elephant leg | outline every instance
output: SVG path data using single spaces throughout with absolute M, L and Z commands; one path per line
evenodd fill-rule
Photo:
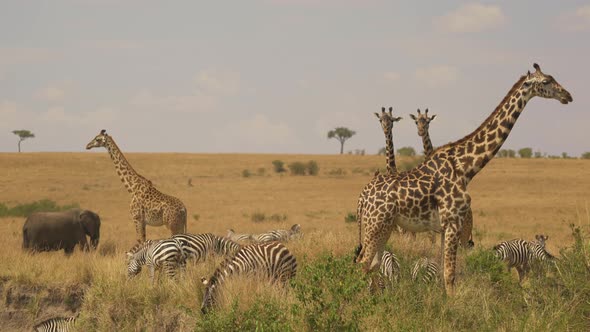
M 64 245 L 64 250 L 65 254 L 69 256 L 70 255 L 73 253 L 75 245 L 67 244 L 68 245 Z
M 80 245 L 80 249 L 87 252 L 88 250 L 89 252 L 89 245 L 86 238 L 85 234 L 82 234 L 82 236 L 79 240 L 78 244 Z

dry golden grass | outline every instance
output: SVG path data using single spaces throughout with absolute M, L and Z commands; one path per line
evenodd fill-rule
M 358 243 L 357 223 L 344 223 L 345 214 L 356 211 L 356 202 L 361 189 L 371 178 L 375 169 L 384 167 L 385 161 L 382 156 L 264 155 L 226 154 L 168 154 L 128 153 L 127 157 L 137 171 L 149 179 L 163 192 L 181 198 L 188 210 L 188 232 L 224 235 L 229 227 L 240 233 L 256 233 L 278 228 L 288 229 L 294 223 L 301 224 L 304 237 L 287 245 L 297 257 L 313 257 L 328 250 L 337 256 L 350 253 Z M 125 280 L 124 252 L 135 243 L 135 229 L 129 217 L 130 196 L 117 176 L 107 153 L 40 153 L 0 154 L 0 201 L 10 206 L 45 199 L 56 201 L 60 205 L 74 203 L 98 213 L 102 218 L 101 242 L 106 248 L 90 254 L 76 253 L 67 259 L 60 253 L 25 254 L 21 251 L 23 218 L 8 217 L 0 219 L 0 237 L 3 249 L 0 253 L 1 277 L 9 278 L 13 283 L 65 288 L 93 284 L 116 288 L 120 295 L 129 297 L 129 303 L 154 300 L 136 298 L 149 283 L 145 275 L 131 282 Z M 474 217 L 474 235 L 476 244 L 488 248 L 498 241 L 520 237 L 533 240 L 535 234 L 543 233 L 549 235 L 548 246 L 550 251 L 557 254 L 559 248 L 571 244 L 569 224 L 574 223 L 590 226 L 589 202 L 590 192 L 590 162 L 582 160 L 510 159 L 494 159 L 470 184 Z M 160 321 L 163 313 L 151 312 L 142 316 L 153 318 L 153 326 L 175 329 L 192 326 L 194 319 L 189 313 L 198 311 L 202 294 L 200 276 L 209 276 L 215 268 L 216 260 L 190 267 L 181 283 L 162 281 L 149 296 L 162 296 L 161 303 L 171 302 L 187 308 L 187 314 L 181 317 L 170 313 L 170 322 L 177 318 L 180 325 L 168 326 L 168 321 Z M 272 162 L 275 158 L 289 162 L 316 160 L 320 167 L 320 176 L 280 176 L 273 171 Z M 392 248 L 402 247 L 420 254 L 436 251 L 428 244 L 427 235 L 418 236 L 418 245 L 402 237 L 392 236 L 389 243 Z M 254 223 L 250 216 L 256 213 L 287 215 L 286 221 Z M 114 315 L 104 311 L 96 314 L 102 330 L 114 329 Z M 169 232 L 165 227 L 147 227 L 147 238 L 168 238 Z M 41 304 L 27 309 L 27 318 L 37 321 L 46 317 Z M 101 289 L 93 289 L 85 298 L 88 309 L 97 308 L 96 298 Z M 266 168 L 264 176 L 242 177 L 242 170 L 247 169 L 256 175 L 259 168 Z M 232 286 L 229 291 L 240 293 L 240 287 Z M 193 186 L 186 185 L 191 177 Z M 132 330 L 140 327 L 124 326 Z

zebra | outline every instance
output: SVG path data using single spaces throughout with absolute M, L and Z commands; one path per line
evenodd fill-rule
M 296 259 L 284 245 L 278 242 L 267 242 L 269 243 L 253 244 L 242 247 L 234 256 L 226 260 L 220 265 L 209 279 L 203 278 L 201 280 L 205 286 L 205 290 L 201 308 L 202 313 L 205 314 L 216 304 L 218 292 L 217 288 L 222 285 L 226 278 L 234 274 L 256 274 L 268 278 L 273 282 L 278 282 L 284 286 L 288 280 L 295 276 L 297 268 L 297 264 Z
M 390 285 L 394 282 L 399 281 L 399 277 L 401 272 L 399 261 L 396 255 L 388 251 L 384 251 L 382 257 L 381 263 L 379 271 L 379 275 L 371 279 L 369 285 L 369 291 L 374 293 L 375 289 L 373 287 L 373 281 L 375 280 L 377 284 L 376 285 L 379 290 L 383 291 L 388 283 Z
M 421 280 L 425 283 L 430 283 L 438 280 L 439 272 L 440 268 L 438 263 L 433 260 L 426 257 L 422 257 L 416 261 L 412 270 L 411 276 L 413 281 L 416 281 L 420 273 L 422 277 Z
M 274 230 L 264 233 L 254 235 L 250 236 L 255 243 L 262 243 L 274 241 L 288 241 L 296 237 L 301 237 L 300 231 L 301 227 L 299 224 L 295 224 L 288 230 Z
M 244 241 L 251 241 L 252 239 L 252 235 L 250 234 L 242 234 L 234 233 L 236 232 L 232 229 L 229 229 L 227 234 L 226 237 L 227 238 L 235 242 Z
M 236 253 L 241 247 L 239 244 L 227 238 L 222 237 L 209 233 L 203 234 L 178 234 L 171 237 L 179 242 L 180 242 L 183 252 L 187 258 L 194 258 L 197 262 L 206 258 L 207 255 L 211 253 L 222 255 L 230 256 Z
M 133 277 L 140 273 L 144 264 L 148 266 L 150 278 L 153 284 L 154 278 L 155 270 L 162 268 L 168 277 L 175 277 L 177 268 L 184 265 L 186 257 L 183 251 L 180 241 L 173 239 L 165 239 L 163 240 L 148 240 L 133 247 L 127 254 L 128 259 L 127 263 L 128 279 Z
M 33 331 L 38 332 L 66 332 L 70 331 L 78 316 L 77 315 L 70 317 L 57 317 L 51 318 L 41 322 L 33 327 Z
M 545 250 L 545 242 L 548 238 L 548 236 L 542 235 L 535 235 L 536 241 L 530 242 L 520 239 L 516 239 L 502 242 L 493 247 L 496 257 L 506 262 L 509 272 L 513 266 L 515 267 L 519 276 L 519 282 L 521 282 L 530 269 L 530 264 L 534 259 L 542 262 L 555 259 L 554 257 Z

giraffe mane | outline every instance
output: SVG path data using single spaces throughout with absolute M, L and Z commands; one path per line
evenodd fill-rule
M 454 142 L 451 142 L 437 148 L 433 153 L 434 154 L 437 150 L 445 149 L 451 146 L 463 143 L 471 139 L 485 127 L 493 119 L 497 112 L 499 112 L 502 107 L 511 97 L 514 92 L 522 86 L 522 84 L 527 77 L 527 75 L 522 75 L 519 79 L 512 87 L 505 96 L 492 113 L 481 123 L 479 127 L 461 139 Z

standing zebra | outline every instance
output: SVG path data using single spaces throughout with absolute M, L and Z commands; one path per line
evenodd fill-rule
M 167 276 L 174 277 L 178 268 L 184 264 L 186 258 L 182 248 L 182 244 L 177 239 L 165 239 L 163 240 L 148 240 L 140 244 L 134 246 L 127 254 L 128 260 L 127 264 L 128 278 L 136 276 L 141 271 L 143 264 L 147 265 L 149 269 L 149 273 L 152 283 L 154 282 L 155 269 L 163 269 Z
M 242 234 L 234 233 L 236 232 L 232 229 L 229 229 L 227 234 L 226 237 L 227 238 L 231 240 L 236 242 L 243 241 L 248 241 L 252 240 L 252 235 L 250 234 Z
M 554 257 L 545 250 L 545 242 L 548 238 L 548 236 L 540 235 L 535 235 L 536 240 L 530 243 L 521 239 L 516 239 L 502 242 L 493 247 L 496 256 L 507 263 L 508 270 L 510 271 L 512 267 L 515 267 L 519 276 L 519 281 L 521 283 L 530 268 L 530 263 L 534 260 L 545 261 L 554 259 Z
M 425 283 L 430 283 L 434 281 L 438 280 L 439 272 L 440 269 L 438 264 L 433 260 L 426 257 L 421 257 L 414 265 L 411 275 L 413 281 L 416 281 L 420 273 L 422 276 L 421 280 Z
M 230 239 L 217 236 L 210 233 L 204 234 L 178 234 L 171 237 L 179 242 L 186 258 L 194 258 L 197 262 L 206 258 L 206 256 L 212 253 L 229 256 L 235 254 L 241 247 L 240 245 Z
M 252 240 L 257 243 L 262 243 L 274 241 L 288 241 L 296 237 L 300 237 L 301 235 L 300 231 L 302 227 L 298 224 L 294 224 L 289 230 L 282 230 L 282 229 L 270 231 L 269 232 L 253 235 L 252 236 Z
M 57 317 L 48 319 L 38 324 L 33 327 L 33 331 L 40 332 L 66 332 L 70 331 L 78 316 L 78 315 L 66 318 L 64 317 Z
M 276 242 L 268 242 L 270 243 L 254 244 L 242 247 L 233 257 L 226 260 L 213 274 L 209 280 L 202 278 L 202 281 L 205 286 L 205 290 L 201 308 L 202 313 L 207 313 L 210 308 L 216 304 L 218 292 L 217 288 L 224 282 L 226 278 L 234 274 L 254 274 L 268 278 L 273 282 L 279 282 L 284 285 L 291 278 L 295 276 L 297 267 L 297 263 L 295 258 L 283 244 Z

